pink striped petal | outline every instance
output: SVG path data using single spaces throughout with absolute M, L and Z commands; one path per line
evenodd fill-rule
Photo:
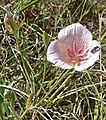
M 80 71 L 84 70 L 91 66 L 98 60 L 99 60 L 99 51 L 98 51 L 93 54 L 91 51 L 93 49 L 98 46 L 99 48 L 100 46 L 100 45 L 98 41 L 94 40 L 90 43 L 92 44 L 89 46 L 90 51 L 88 60 L 86 60 L 81 63 L 80 63 L 79 67 L 78 65 L 75 66 L 75 70 Z
M 47 60 L 54 64 L 56 66 L 60 67 L 64 69 L 72 69 L 73 67 L 65 62 L 64 63 L 65 60 L 63 55 L 62 57 L 62 54 L 59 48 L 58 43 L 59 45 L 58 40 L 56 40 L 52 42 L 51 43 L 48 48 L 47 53 Z
M 73 44 L 71 43 L 76 43 L 77 47 L 79 45 L 80 48 L 82 43 L 82 45 L 87 45 L 85 47 L 89 45 L 89 44 L 92 40 L 92 36 L 91 32 L 87 29 L 85 29 L 87 28 L 78 23 L 74 23 L 74 24 L 68 26 L 60 30 L 59 34 L 58 35 L 58 39 L 62 41 L 63 40 L 67 41 L 71 46 Z
M 75 70 L 80 71 L 82 71 L 93 65 L 98 59 L 99 61 L 99 52 L 97 52 L 97 53 L 93 55 L 90 57 L 89 58 L 89 59 L 84 61 L 81 63 L 79 64 L 81 65 L 76 65 L 75 68 Z

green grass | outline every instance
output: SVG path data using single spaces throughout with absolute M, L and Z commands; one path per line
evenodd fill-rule
M 10 21 L 10 25 L 14 31 L 7 31 L 3 21 L 5 12 L 4 6 L 8 3 L 0 1 L 0 40 L 0 120 L 106 120 L 106 24 L 101 18 L 106 18 L 105 14 L 106 12 L 106 4 L 105 0 L 100 1 L 94 0 L 55 0 L 16 0 L 10 0 L 10 3 L 12 3 Z M 93 38 L 99 41 L 101 45 L 100 56 L 100 60 L 96 62 L 93 66 L 82 72 L 78 72 L 73 70 L 64 70 L 60 68 L 54 66 L 49 62 L 47 60 L 46 56 L 47 48 L 51 41 L 56 40 L 59 30 L 68 25 L 77 22 L 79 22 L 87 27 L 93 34 Z M 19 12 L 19 20 L 16 26 L 11 18 L 15 9 Z

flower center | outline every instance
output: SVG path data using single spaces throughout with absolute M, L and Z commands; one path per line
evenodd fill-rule
M 68 48 L 67 51 L 68 56 L 69 60 L 68 62 L 72 65 L 76 65 L 74 64 L 80 65 L 80 61 L 81 62 L 88 59 L 87 54 L 88 54 L 88 50 L 84 50 L 84 46 L 80 47 L 80 49 L 77 49 L 77 47 L 76 43 L 73 43 L 73 46 L 71 50 Z

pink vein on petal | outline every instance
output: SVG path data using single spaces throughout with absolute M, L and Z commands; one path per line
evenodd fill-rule
M 73 49 L 74 55 L 77 51 L 77 47 L 75 41 L 73 44 Z
M 68 53 L 68 55 L 71 59 L 73 56 L 69 48 L 67 49 Z
M 82 54 L 84 50 L 84 45 L 82 45 L 78 53 L 78 54 Z

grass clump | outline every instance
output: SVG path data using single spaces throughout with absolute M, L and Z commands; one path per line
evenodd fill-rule
M 106 33 L 106 23 L 105 21 L 106 17 L 105 15 L 106 11 L 105 0 L 101 1 L 93 0 L 95 1 L 79 0 L 40 0 L 27 0 L 23 1 L 15 0 L 16 1 L 11 0 L 7 1 L 0 1 L 0 18 L 1 16 L 0 25 L 0 75 L 0 120 L 15 120 L 13 119 L 21 120 L 106 120 L 106 102 L 105 100 L 106 96 L 106 92 L 105 88 L 106 84 Z M 92 33 L 94 38 L 99 41 L 101 45 L 100 56 L 100 61 L 97 61 L 93 66 L 82 72 L 77 72 L 73 70 L 64 70 L 54 66 L 46 60 L 46 56 L 47 48 L 50 42 L 57 38 L 57 35 L 60 29 L 66 26 L 75 22 L 79 22 L 82 24 L 87 26 Z M 9 28 L 8 30 L 4 22 L 5 6 L 8 2 L 12 4 L 11 8 L 10 17 L 11 22 L 9 23 L 10 27 L 15 24 L 12 18 L 14 10 L 17 10 L 19 14 L 19 19 L 16 23 L 16 32 L 14 29 L 11 33 Z

